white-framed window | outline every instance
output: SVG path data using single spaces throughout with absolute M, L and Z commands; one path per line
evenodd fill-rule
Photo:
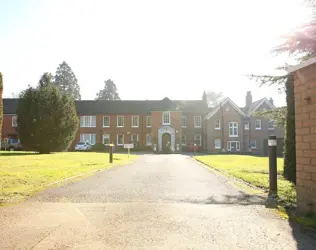
M 220 119 L 216 119 L 215 122 L 215 130 L 220 130 L 221 128 Z
M 230 151 L 240 151 L 240 142 L 238 141 L 228 141 L 227 144 L 227 150 Z
M 252 149 L 256 149 L 257 148 L 256 141 L 255 139 L 252 139 L 250 143 L 251 150 Z
M 194 116 L 194 127 L 199 128 L 201 127 L 201 116 Z
M 268 130 L 275 130 L 275 121 L 273 120 L 269 120 Z
M 170 112 L 168 111 L 164 112 L 163 113 L 163 118 L 162 116 L 163 122 L 162 120 L 162 125 L 170 125 L 171 123 L 171 121 Z
M 12 127 L 17 127 L 17 116 L 12 116 Z
M 147 134 L 146 137 L 146 144 L 147 146 L 151 146 L 152 144 L 152 138 L 151 134 Z
M 152 117 L 151 116 L 147 116 L 146 119 L 146 127 L 151 127 L 152 125 Z
M 201 134 L 195 134 L 194 137 L 194 144 L 198 145 L 196 146 L 201 146 L 202 144 Z
M 132 134 L 131 137 L 131 142 L 133 143 L 138 142 L 138 134 Z
M 255 123 L 255 129 L 257 130 L 261 130 L 262 129 L 261 124 L 261 120 L 256 120 Z
M 139 127 L 139 116 L 132 116 L 132 127 Z
M 238 122 L 229 122 L 229 137 L 238 137 Z
M 103 134 L 102 140 L 103 144 L 109 144 L 110 142 L 110 134 Z
M 182 135 L 181 138 L 181 144 L 182 146 L 186 146 L 187 144 L 186 140 L 187 142 L 186 137 L 186 135 Z
M 249 130 L 249 123 L 245 123 L 244 126 L 244 130 Z
M 182 128 L 186 128 L 187 126 L 187 117 L 186 116 L 182 116 L 181 122 Z
M 116 142 L 118 143 L 115 143 L 119 146 L 125 145 L 124 144 L 124 135 L 122 134 L 117 134 L 117 141 Z
M 215 145 L 215 149 L 221 149 L 221 140 L 219 139 L 215 139 L 214 143 Z
M 117 116 L 117 127 L 124 127 L 124 116 Z
M 110 116 L 103 116 L 103 127 L 110 127 Z
M 92 145 L 94 145 L 96 142 L 96 134 L 87 134 L 84 133 L 80 134 L 80 141 L 83 142 L 88 142 Z
M 80 127 L 84 128 L 85 127 L 96 127 L 96 116 L 81 116 L 80 119 Z

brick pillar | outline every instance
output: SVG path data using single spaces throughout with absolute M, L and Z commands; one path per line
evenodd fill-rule
M 299 74 L 295 73 L 294 78 L 295 108 L 296 141 L 296 175 L 297 201 L 298 209 L 300 213 L 304 213 L 313 211 L 316 212 L 316 73 L 316 65 L 313 65 L 299 70 Z M 306 77 L 303 82 L 302 79 L 299 75 L 303 75 Z

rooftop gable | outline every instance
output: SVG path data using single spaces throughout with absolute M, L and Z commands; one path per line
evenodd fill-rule
M 208 114 L 205 119 L 209 120 L 212 117 L 220 110 L 221 106 L 226 105 L 224 104 L 229 103 L 240 115 L 245 116 L 246 116 L 244 112 L 229 98 L 227 97 Z

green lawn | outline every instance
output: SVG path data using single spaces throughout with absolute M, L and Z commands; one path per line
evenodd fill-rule
M 234 176 L 254 185 L 264 189 L 268 190 L 269 186 L 269 161 L 268 157 L 245 156 L 241 155 L 207 155 L 203 156 L 195 156 L 196 159 L 213 168 L 224 172 Z M 296 194 L 295 187 L 288 181 L 284 179 L 282 175 L 283 171 L 283 158 L 278 158 L 277 162 L 278 168 L 278 190 L 279 198 L 285 202 L 292 204 L 296 202 Z
M 25 152 L 1 152 L 0 154 L 0 203 L 7 203 L 16 202 L 25 198 L 46 187 L 50 184 L 57 181 L 83 173 L 86 173 L 94 170 L 110 168 L 113 164 L 108 163 L 109 161 L 109 153 L 99 153 L 85 152 L 81 153 L 73 152 L 48 154 L 43 155 Z M 114 164 L 124 164 L 129 162 L 127 154 L 114 154 Z M 135 159 L 135 156 L 130 156 L 130 160 Z

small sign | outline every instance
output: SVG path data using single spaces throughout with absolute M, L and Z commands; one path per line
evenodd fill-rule
M 268 140 L 268 146 L 277 146 L 277 140 L 270 140 L 272 139 Z
M 132 143 L 128 144 L 124 144 L 124 148 L 125 148 L 129 149 L 134 148 L 134 144 Z
M 113 147 L 115 145 L 113 144 L 105 144 L 105 146 L 108 146 Z

